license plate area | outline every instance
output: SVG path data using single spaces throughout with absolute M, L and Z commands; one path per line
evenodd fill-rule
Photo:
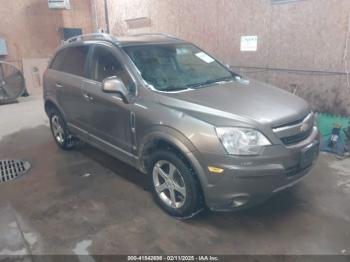
M 312 165 L 316 159 L 319 152 L 319 143 L 313 143 L 302 149 L 300 156 L 300 169 L 304 169 Z

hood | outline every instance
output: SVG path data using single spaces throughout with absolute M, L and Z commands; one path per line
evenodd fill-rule
M 185 112 L 190 115 L 200 118 L 208 122 L 215 122 L 214 118 L 228 118 L 237 121 L 245 122 L 250 121 L 258 122 L 260 124 L 269 125 L 273 127 L 285 124 L 305 117 L 310 111 L 308 104 L 302 99 L 286 91 L 258 81 L 251 80 L 246 82 L 240 81 L 236 81 L 204 87 L 190 91 L 175 93 L 164 93 L 167 97 L 175 98 L 170 101 L 165 101 L 161 103 Z

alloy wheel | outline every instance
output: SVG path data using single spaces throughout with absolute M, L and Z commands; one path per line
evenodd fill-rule
M 183 206 L 186 200 L 186 188 L 184 180 L 181 174 L 177 168 L 173 164 L 168 161 L 164 160 L 160 160 L 154 165 L 153 172 L 153 181 L 155 188 L 156 192 L 161 200 L 163 202 L 167 205 L 172 208 L 179 208 Z
M 56 140 L 59 144 L 63 144 L 64 142 L 64 130 L 60 122 L 61 122 L 59 117 L 57 115 L 53 115 L 51 119 L 52 125 L 52 129 L 54 136 Z

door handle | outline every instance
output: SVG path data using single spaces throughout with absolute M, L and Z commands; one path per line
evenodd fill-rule
M 58 83 L 55 84 L 57 88 L 62 88 L 63 87 L 62 84 Z
M 93 97 L 89 94 L 88 93 L 84 93 L 83 96 L 87 101 L 92 101 L 93 99 Z

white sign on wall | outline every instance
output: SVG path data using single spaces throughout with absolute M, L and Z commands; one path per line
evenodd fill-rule
M 50 9 L 70 9 L 70 0 L 48 0 L 48 5 Z
M 257 51 L 257 47 L 258 37 L 256 36 L 241 36 L 241 51 L 249 51 L 253 52 Z

